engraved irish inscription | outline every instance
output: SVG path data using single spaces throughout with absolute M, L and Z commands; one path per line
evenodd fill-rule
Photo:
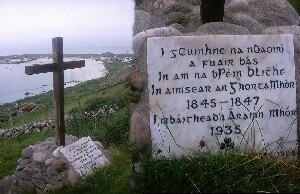
M 64 155 L 77 172 L 79 173 L 81 177 L 85 177 L 93 172 L 93 171 L 102 166 L 109 164 L 108 160 L 105 156 L 97 147 L 91 139 L 90 137 L 83 137 L 76 142 L 65 147 L 60 150 Z
M 223 149 L 250 150 L 277 157 L 296 158 L 298 154 L 296 113 L 296 92 L 293 35 L 223 35 L 169 37 L 156 37 L 147 39 L 147 60 L 150 124 L 153 148 L 153 154 L 154 158 L 167 157 L 174 157 L 186 156 L 196 151 L 215 153 Z

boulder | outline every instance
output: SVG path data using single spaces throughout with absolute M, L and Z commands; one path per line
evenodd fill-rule
M 149 29 L 150 27 L 151 20 L 151 16 L 148 12 L 141 10 L 135 10 L 135 20 L 133 28 L 133 33 L 134 35 L 138 34 L 138 33 Z
M 189 33 L 189 35 L 207 35 L 211 34 L 216 35 L 220 34 L 225 35 L 250 35 L 252 34 L 247 28 L 233 24 L 226 23 L 222 22 L 210 22 L 212 23 L 207 23 L 199 27 L 196 32 L 192 33 Z
M 262 34 L 264 32 L 264 28 L 262 24 L 261 24 L 251 17 L 245 14 L 239 13 L 238 13 L 231 18 L 231 22 L 234 24 L 247 28 L 252 34 Z
M 137 153 L 142 152 L 146 152 L 148 151 L 146 147 L 148 146 L 150 141 L 151 143 L 151 136 L 150 129 L 148 121 L 145 116 L 138 112 L 139 111 L 134 111 L 132 114 L 130 122 L 130 129 L 131 127 L 130 134 L 130 142 L 132 145 L 130 149 L 131 153 L 132 153 L 134 158 L 138 157 L 137 156 Z
M 68 161 L 64 159 L 55 159 L 52 163 L 52 168 L 58 172 L 60 173 L 68 169 Z
M 192 9 L 191 8 L 188 4 L 183 1 L 179 2 L 175 2 L 171 4 L 166 5 L 163 9 L 164 10 L 162 10 L 164 14 L 168 14 L 173 12 L 177 12 L 186 13 L 191 12 Z
M 104 146 L 98 141 L 94 141 L 94 143 L 101 152 L 105 151 L 104 150 Z
M 33 153 L 32 158 L 33 161 L 39 163 L 43 163 L 48 159 L 46 154 L 42 152 L 36 152 L 38 153 Z
M 22 155 L 23 157 L 27 159 L 31 158 L 32 154 L 33 156 L 33 151 L 32 147 L 28 147 L 24 149 L 23 148 Z
M 159 9 L 163 9 L 170 4 L 172 4 L 176 2 L 175 0 L 156 0 L 153 5 L 154 8 Z
M 298 25 L 299 25 L 300 19 L 298 14 L 294 8 L 285 0 L 249 0 L 249 8 L 250 8 L 247 13 L 250 16 L 260 23 L 265 27 L 277 26 Z
M 173 28 L 174 28 L 180 31 L 180 32 L 184 32 L 185 31 L 185 27 L 184 29 L 183 25 L 176 23 L 174 23 L 169 26 Z
M 59 158 L 63 157 L 63 155 L 60 151 L 61 148 L 62 150 L 63 146 L 61 146 L 57 148 L 53 151 L 53 155 L 55 158 Z
M 133 37 L 133 48 L 135 55 L 138 53 L 141 48 L 142 44 L 146 41 L 147 38 L 152 37 L 162 37 L 173 36 L 171 35 L 177 36 L 181 35 L 181 32 L 178 30 L 174 28 L 170 27 L 160 27 L 162 28 L 157 28 L 144 31 L 137 34 Z
M 296 25 L 292 25 L 294 26 L 277 26 L 266 28 L 265 31 L 266 34 L 293 34 L 294 36 L 294 43 L 295 51 L 298 53 L 300 53 L 300 26 Z
M 51 166 L 55 160 L 55 158 L 50 158 L 46 160 L 45 163 L 45 167 Z
M 131 127 L 130 136 L 130 142 L 146 142 L 151 140 L 150 130 L 148 121 L 147 120 L 143 115 L 136 111 L 135 110 L 132 114 L 130 123 Z
M 224 8 L 225 10 L 225 14 L 229 15 L 233 15 L 237 13 L 244 12 L 245 12 L 249 11 L 250 7 L 249 8 L 249 4 L 247 0 L 234 0 L 230 1 Z
M 188 19 L 184 13 L 178 12 L 173 12 L 166 15 L 167 16 L 167 20 L 166 24 L 169 25 L 175 23 L 181 24 L 184 25 L 188 23 Z
M 70 165 L 68 172 L 68 179 L 69 183 L 73 185 L 80 180 L 81 180 L 80 174 L 71 166 Z

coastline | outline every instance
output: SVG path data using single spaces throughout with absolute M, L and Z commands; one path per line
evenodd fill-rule
M 0 105 L 7 103 L 11 103 L 17 100 L 51 91 L 53 88 L 52 73 L 39 74 L 35 75 L 25 75 L 25 66 L 36 64 L 43 64 L 52 63 L 52 59 L 46 58 L 39 58 L 39 59 L 24 63 L 16 64 L 1 64 L 0 67 Z M 107 72 L 103 62 L 92 58 L 90 59 L 75 57 L 66 57 L 63 61 L 72 61 L 85 60 L 85 67 L 76 69 L 69 69 L 64 71 L 64 88 L 75 86 L 77 84 L 90 80 L 99 78 L 105 76 Z

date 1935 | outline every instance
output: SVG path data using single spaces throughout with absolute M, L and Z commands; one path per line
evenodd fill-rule
M 231 125 L 227 125 L 223 126 L 211 127 L 211 135 L 220 135 L 224 134 L 226 135 L 237 134 L 241 134 L 241 132 L 240 125 L 230 126 Z
M 282 150 L 277 152 L 277 156 L 280 157 L 291 156 L 289 155 L 293 156 L 296 156 L 297 152 L 296 150 Z

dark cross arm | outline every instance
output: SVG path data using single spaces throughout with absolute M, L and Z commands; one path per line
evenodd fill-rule
M 54 63 L 50 64 L 35 65 L 31 66 L 25 66 L 25 74 L 30 75 L 43 73 L 52 72 L 58 71 L 57 68 L 59 64 L 57 63 Z M 63 62 L 63 64 L 64 70 L 71 69 L 80 68 L 85 67 L 85 60 L 79 60 L 81 61 L 77 61 Z

